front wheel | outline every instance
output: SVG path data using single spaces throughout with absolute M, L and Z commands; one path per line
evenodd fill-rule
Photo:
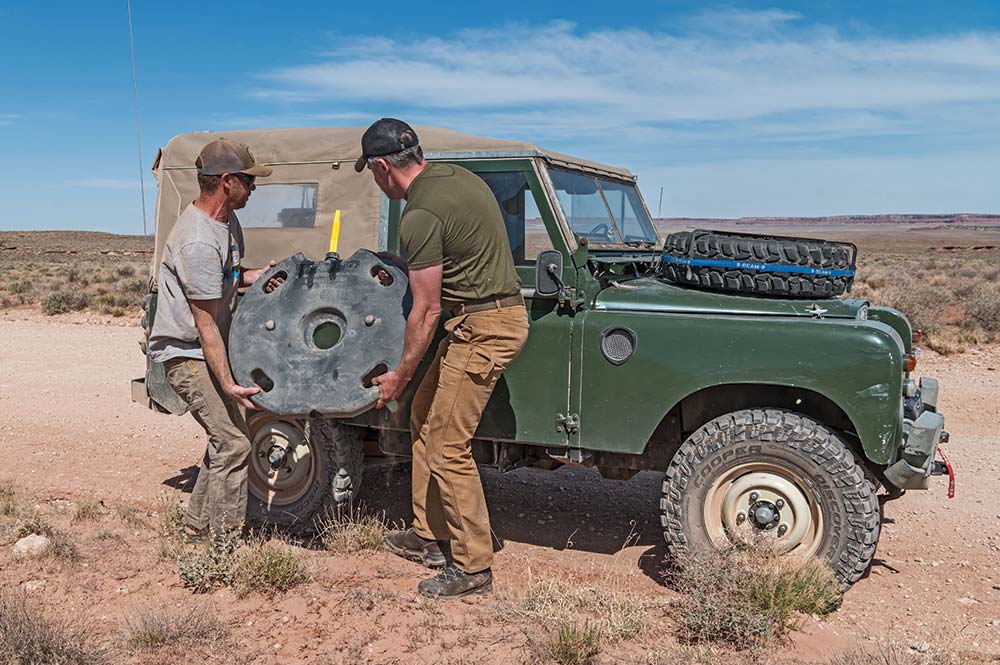
M 661 503 L 663 532 L 672 555 L 682 558 L 690 552 L 738 540 L 742 533 L 772 537 L 778 550 L 790 556 L 815 556 L 827 562 L 845 589 L 862 577 L 872 561 L 882 523 L 875 488 L 839 437 L 820 423 L 799 414 L 773 409 L 753 409 L 726 414 L 705 424 L 685 441 L 669 465 L 663 485 Z
M 279 526 L 297 534 L 307 533 L 315 529 L 317 520 L 349 505 L 360 488 L 363 470 L 364 448 L 359 429 L 330 419 L 312 419 L 307 421 L 285 420 L 269 414 L 259 414 L 249 421 L 251 447 L 248 472 L 248 520 Z

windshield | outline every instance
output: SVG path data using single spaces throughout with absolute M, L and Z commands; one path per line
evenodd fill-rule
M 657 241 L 656 233 L 634 185 L 627 183 L 557 168 L 549 168 L 549 174 L 565 217 L 576 235 L 597 244 L 627 244 L 635 246 L 653 246 Z

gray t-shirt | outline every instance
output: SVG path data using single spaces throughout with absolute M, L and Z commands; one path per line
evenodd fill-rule
M 178 219 L 170 233 L 163 251 L 158 280 L 157 304 L 154 323 L 149 340 L 149 358 L 158 363 L 177 357 L 203 359 L 204 355 L 188 300 L 220 300 L 216 319 L 223 341 L 227 341 L 240 275 L 240 261 L 244 251 L 243 233 L 237 217 L 231 213 L 226 223 L 215 220 L 191 203 Z

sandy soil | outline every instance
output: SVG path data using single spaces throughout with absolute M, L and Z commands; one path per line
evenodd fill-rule
M 496 620 L 508 596 L 524 586 L 528 574 L 594 580 L 612 569 L 621 570 L 638 596 L 648 601 L 649 629 L 637 639 L 604 649 L 599 662 L 658 662 L 674 648 L 667 606 L 673 593 L 663 587 L 660 572 L 663 553 L 658 525 L 658 474 L 644 473 L 629 481 L 606 481 L 587 469 L 550 472 L 523 470 L 503 475 L 485 470 L 484 482 L 495 530 L 505 545 L 496 562 L 497 593 L 491 598 L 435 604 L 419 599 L 414 590 L 425 570 L 384 553 L 347 556 L 304 550 L 313 572 L 311 582 L 274 600 L 253 596 L 239 600 L 227 589 L 199 598 L 182 588 L 174 567 L 155 556 L 155 530 L 125 525 L 111 518 L 70 527 L 83 555 L 79 562 L 15 562 L 7 545 L 0 550 L 0 587 L 42 581 L 40 598 L 54 613 L 87 619 L 116 660 L 124 662 L 175 662 L 180 652 L 130 655 L 119 642 L 121 618 L 152 599 L 175 606 L 206 603 L 230 626 L 230 637 L 219 645 L 199 647 L 200 658 L 217 662 L 529 662 L 531 623 Z M 808 620 L 802 632 L 766 658 L 776 662 L 822 662 L 864 640 L 890 636 L 905 643 L 924 641 L 985 655 L 1000 654 L 1000 505 L 996 498 L 1000 451 L 994 427 L 1000 418 L 1000 347 L 981 348 L 946 359 L 926 352 L 918 370 L 940 378 L 952 460 L 958 470 L 957 498 L 948 501 L 945 481 L 886 505 L 881 544 L 871 573 L 848 594 L 841 609 L 825 621 Z M 144 371 L 137 325 L 81 314 L 48 319 L 24 310 L 7 310 L 0 317 L 0 481 L 10 481 L 50 512 L 69 511 L 74 503 L 99 498 L 109 507 L 124 501 L 154 512 L 158 501 L 196 463 L 203 449 L 202 433 L 191 418 L 156 415 L 130 402 L 128 381 Z M 406 478 L 375 472 L 366 485 L 366 499 L 398 521 L 406 518 Z

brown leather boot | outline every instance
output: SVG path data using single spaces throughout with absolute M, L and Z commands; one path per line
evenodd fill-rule
M 472 594 L 483 594 L 492 592 L 492 573 L 490 569 L 471 574 L 464 572 L 453 564 L 449 564 L 437 576 L 422 581 L 418 586 L 418 591 L 423 595 L 436 598 L 456 598 Z
M 415 533 L 413 528 L 404 530 L 395 530 L 388 532 L 384 539 L 384 543 L 387 550 L 406 559 L 418 562 L 429 568 L 439 568 L 444 566 L 447 562 L 437 541 L 424 538 Z

